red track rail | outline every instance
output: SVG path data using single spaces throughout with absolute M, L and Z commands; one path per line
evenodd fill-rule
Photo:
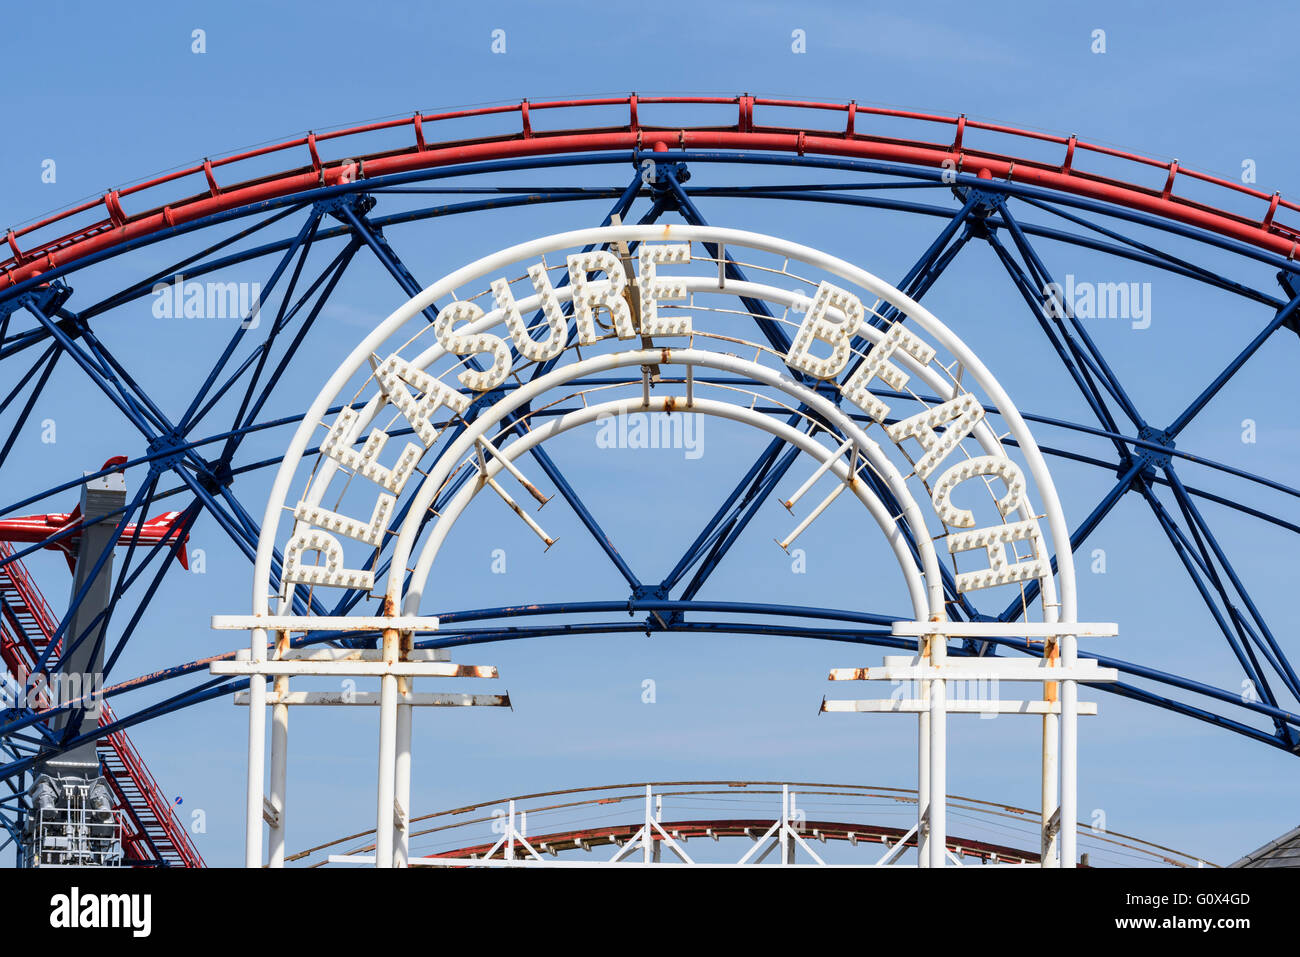
M 1232 181 L 1167 162 L 1069 137 L 943 115 L 862 106 L 751 97 L 630 97 L 513 104 L 409 117 L 315 134 L 212 160 L 122 188 L 7 233 L 12 257 L 0 263 L 0 290 L 91 255 L 213 214 L 346 181 L 475 161 L 620 149 L 722 149 L 853 157 L 931 168 L 945 165 L 983 177 L 1006 179 L 1102 201 L 1206 230 L 1290 258 L 1300 242 L 1300 226 L 1276 222 L 1278 211 L 1300 212 L 1300 204 Z M 735 123 L 676 127 L 640 123 L 639 110 L 664 106 L 735 111 Z M 322 159 L 319 147 L 330 141 L 400 129 L 409 128 L 410 147 L 365 153 L 355 150 L 338 159 Z M 620 107 L 626 110 L 626 123 L 546 131 L 533 127 L 537 114 L 552 111 L 594 113 Z M 435 141 L 439 127 L 506 114 L 517 114 L 517 133 Z M 1176 184 L 1190 180 L 1216 188 L 1225 199 L 1258 201 L 1258 218 L 1175 195 Z M 767 126 L 756 123 L 756 112 L 801 110 L 818 116 L 839 114 L 834 128 Z M 1117 179 L 1079 168 L 1098 156 L 1125 164 L 1135 177 L 1144 172 L 1163 180 L 1162 189 L 1139 185 L 1135 179 Z M 304 151 L 309 162 L 276 174 L 240 179 L 239 166 L 276 153 L 290 162 Z M 935 124 L 945 135 L 936 141 L 890 135 L 889 125 L 906 122 Z M 168 187 L 179 193 L 184 180 L 189 191 L 161 205 L 155 196 L 142 211 L 128 213 L 122 201 Z M 1057 163 L 1024 157 L 1009 146 L 1013 140 L 1061 150 Z M 978 132 L 1008 143 L 1008 150 L 971 149 L 966 138 Z M 73 229 L 73 220 L 100 217 Z
M 98 749 L 106 778 L 117 806 L 125 812 L 123 850 L 128 859 L 153 860 L 155 848 L 162 859 L 173 866 L 196 867 L 205 866 L 187 831 L 125 731 L 119 730 L 99 740 Z M 56 618 L 21 560 L 13 560 L 0 567 L 0 658 L 12 675 L 29 674 L 56 629 Z M 104 727 L 117 720 L 107 702 L 102 700 L 99 724 Z M 8 543 L 0 540 L 0 559 L 10 558 L 14 551 Z
M 538 850 L 565 851 L 624 842 L 634 836 L 643 825 L 643 821 L 627 824 L 577 829 L 527 837 L 528 843 Z M 662 826 L 675 839 L 739 837 L 758 838 L 772 825 L 771 819 L 727 819 L 662 822 Z M 906 834 L 903 830 L 895 827 L 822 821 L 811 821 L 802 823 L 801 835 L 807 840 L 832 840 L 855 843 L 859 841 L 893 845 Z M 986 861 L 993 859 L 1005 863 L 1037 864 L 1039 854 L 1003 845 L 950 837 L 947 848 L 957 855 Z M 430 855 L 437 858 L 464 859 L 483 857 L 492 847 L 490 843 Z M 906 844 L 909 849 L 916 846 L 916 837 L 909 837 Z M 504 858 L 504 850 L 498 850 L 493 856 L 499 859 Z M 656 833 L 652 839 L 662 842 L 662 837 Z

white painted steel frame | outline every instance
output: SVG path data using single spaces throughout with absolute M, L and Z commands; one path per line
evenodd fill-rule
M 1005 391 L 976 355 L 928 310 L 882 280 L 856 266 L 812 248 L 751 232 L 714 227 L 660 226 L 610 226 L 574 231 L 517 244 L 456 270 L 399 307 L 363 339 L 329 379 L 294 433 L 269 497 L 255 564 L 252 600 L 254 616 L 270 615 L 270 567 L 285 501 L 304 452 L 335 397 L 376 350 L 422 310 L 465 285 L 522 260 L 531 260 L 558 250 L 647 241 L 715 242 L 733 250 L 746 247 L 796 260 L 850 282 L 898 309 L 930 338 L 949 352 L 989 399 L 1016 440 L 1040 500 L 1059 565 L 1055 583 L 1049 574 L 1043 581 L 1041 605 L 1045 623 L 1073 622 L 1077 615 L 1075 580 L 1068 530 L 1051 476 L 1029 429 Z M 904 519 L 918 533 L 928 607 L 918 621 L 942 622 L 946 618 L 934 551 L 916 505 L 899 474 L 864 432 L 831 402 L 766 367 L 695 349 L 671 350 L 675 361 L 756 374 L 756 380 L 795 396 L 837 423 L 869 455 L 874 448 L 881 475 L 905 507 Z M 500 417 L 530 399 L 575 377 L 571 369 L 607 369 L 661 359 L 661 350 L 636 351 L 600 356 L 557 370 L 518 389 L 475 420 L 469 431 L 440 457 L 434 472 L 422 483 L 397 539 L 391 568 L 405 569 L 413 548 L 423 507 L 430 504 L 446 473 Z M 266 689 L 264 675 L 251 676 L 246 864 L 260 867 Z M 930 828 L 941 834 L 944 795 L 943 760 L 944 720 L 944 678 L 930 681 L 931 714 L 920 716 L 920 775 L 923 792 L 932 791 Z M 1062 846 L 1063 864 L 1073 866 L 1074 845 L 1077 690 L 1073 680 L 1062 681 L 1060 738 Z M 385 594 L 392 606 L 416 615 L 435 552 L 425 543 L 410 590 L 403 596 L 401 574 L 390 576 Z M 384 761 L 405 762 L 404 776 L 409 787 L 409 720 L 397 722 L 395 710 L 382 709 L 395 718 L 386 725 L 380 789 L 386 789 Z M 1055 716 L 1044 716 L 1044 768 L 1056 753 Z M 319 501 L 335 463 L 326 461 L 307 495 Z M 1075 636 L 1067 634 L 1060 642 L 1061 663 L 1069 668 L 1077 659 Z M 254 629 L 250 646 L 254 660 L 265 660 L 267 630 Z M 930 844 L 929 859 L 942 866 L 944 845 L 941 838 Z M 473 332 L 501 321 L 490 313 L 464 331 Z M 1044 817 L 1057 802 L 1050 798 L 1044 774 Z M 432 360 L 445 352 L 434 346 L 419 358 Z M 932 650 L 939 662 L 945 657 L 941 641 Z M 364 417 L 367 422 L 380 403 L 373 400 Z M 735 292 L 741 283 L 725 282 L 726 291 Z M 387 842 L 380 827 L 380 851 Z

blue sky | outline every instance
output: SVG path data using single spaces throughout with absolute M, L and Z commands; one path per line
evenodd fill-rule
M 123 7 L 53 2 L 14 9 L 3 41 L 11 132 L 0 143 L 3 219 L 15 224 L 161 170 L 302 132 L 439 107 L 599 93 L 736 92 L 902 106 L 1073 134 L 1236 178 L 1245 159 L 1255 161 L 1260 188 L 1300 196 L 1295 134 L 1283 119 L 1295 18 L 1287 4 L 1163 4 L 1015 5 L 981 12 L 967 4 L 927 3 L 911 16 L 861 3 L 718 3 L 686 11 L 601 3 L 139 4 Z M 908 786 L 915 782 L 910 721 L 815 715 L 827 667 L 876 663 L 882 651 L 788 640 L 635 636 L 494 644 L 463 652 L 463 661 L 498 664 L 516 709 L 419 715 L 413 809 L 420 812 L 527 791 L 638 779 L 779 778 Z M 1226 863 L 1296 824 L 1288 799 L 1298 783 L 1296 758 L 1173 715 L 1100 694 L 1102 715 L 1082 728 L 1080 812 L 1104 809 L 1110 826 Z M 1234 688 L 1240 678 L 1144 504 L 1125 500 L 1095 538 L 1108 552 L 1108 574 L 1093 576 L 1080 556 L 1081 615 L 1122 623 L 1115 654 Z M 1052 268 L 1088 279 L 1152 282 L 1153 324 L 1139 335 L 1117 322 L 1091 330 L 1152 422 L 1166 422 L 1268 318 L 1261 308 L 1092 254 L 1049 247 Z M 241 862 L 245 714 L 223 700 L 133 731 L 164 789 L 207 817 L 198 845 L 212 864 Z M 1029 320 L 987 248 L 969 249 L 926 301 L 986 358 L 1023 408 L 1085 418 L 1042 342 L 1014 334 Z M 529 600 L 607 596 L 615 580 L 559 502 L 545 511 L 570 550 L 543 558 L 514 520 L 490 515 L 463 541 L 463 568 L 446 584 L 471 607 Z M 372 825 L 374 714 L 295 714 L 290 849 Z M 1295 485 L 1297 430 L 1278 402 L 1298 344 L 1285 332 L 1209 408 L 1180 446 Z M 197 528 L 192 546 L 207 550 L 208 573 L 171 579 L 117 678 L 223 650 L 230 642 L 206 629 L 210 613 L 243 611 L 251 572 L 210 522 Z M 714 223 L 759 229 L 825 247 L 888 279 L 901 277 L 939 226 L 895 215 L 864 222 L 841 210 L 804 211 L 720 202 L 701 207 Z M 669 506 L 707 514 L 760 444 L 751 436 L 720 432 L 688 483 L 696 498 L 637 506 L 596 475 L 584 490 L 601 520 L 647 576 L 673 562 L 692 529 L 660 518 Z M 24 464 L 0 476 L 4 502 L 140 447 L 127 428 L 102 412 L 89 386 L 67 367 L 35 414 L 60 423 L 56 446 L 25 436 Z M 807 547 L 816 574 L 794 584 L 771 536 L 790 530 L 780 509 L 766 512 L 709 586 L 717 598 L 794 588 L 803 603 L 853 600 L 842 528 L 814 526 Z M 600 220 L 605 203 L 495 215 L 436 231 L 389 234 L 425 284 L 492 248 Z M 1005 721 L 990 735 L 976 721 L 953 731 L 952 791 L 973 797 L 1036 805 L 1036 728 Z M 325 315 L 327 333 L 306 352 L 281 411 L 301 408 L 368 326 L 405 298 L 369 261 Z M 160 333 L 142 307 L 136 318 L 100 333 L 165 401 L 180 403 L 221 336 L 210 329 Z M 1215 509 L 1207 513 L 1286 648 L 1294 649 L 1285 598 L 1295 576 L 1292 537 Z M 1063 465 L 1058 477 L 1068 516 L 1076 522 L 1105 490 L 1108 478 Z M 67 575 L 61 559 L 31 562 L 55 607 L 66 600 Z M 1200 261 L 1274 290 L 1268 270 L 1205 254 Z M 75 279 L 73 307 L 113 288 L 110 270 Z M 629 450 L 614 471 L 696 466 Z M 258 515 L 267 487 L 254 478 L 239 491 Z M 506 581 L 488 574 L 492 547 L 511 555 Z M 122 284 L 172 256 L 145 251 Z M 1243 418 L 1258 422 L 1257 444 L 1239 441 Z M 1291 502 L 1260 497 L 1258 503 L 1294 518 Z M 1188 471 L 1202 488 L 1227 489 L 1216 476 Z M 642 704 L 641 682 L 656 679 L 658 702 Z M 490 52 L 494 29 L 506 30 L 506 55 Z M 1106 30 L 1106 54 L 1089 51 L 1094 29 Z M 191 53 L 192 30 L 206 31 L 206 54 Z M 791 53 L 794 29 L 806 31 L 807 54 Z M 57 161 L 57 182 L 41 182 L 44 159 Z M 572 182 L 606 182 L 586 172 Z

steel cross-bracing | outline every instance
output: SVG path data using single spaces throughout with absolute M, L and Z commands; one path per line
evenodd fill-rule
M 283 385 L 329 309 L 363 270 L 386 277 L 396 303 L 418 293 L 432 267 L 408 254 L 416 228 L 438 235 L 440 220 L 534 207 L 567 208 L 571 224 L 723 222 L 737 199 L 749 210 L 838 208 L 857 212 L 868 229 L 886 211 L 935 222 L 932 236 L 896 287 L 920 302 L 952 265 L 982 247 L 1055 356 L 1060 377 L 1088 412 L 1078 420 L 1024 409 L 1048 456 L 1110 474 L 1109 488 L 1071 530 L 1071 546 L 1082 549 L 1126 499 L 1150 511 L 1150 536 L 1166 541 L 1205 609 L 1203 632 L 1187 640 L 1222 641 L 1238 671 L 1209 681 L 1180 673 L 1171 659 L 1136 662 L 1080 651 L 1122 679 L 1101 688 L 1293 752 L 1300 746 L 1300 685 L 1276 621 L 1270 621 L 1222 535 L 1228 521 L 1258 522 L 1297 535 L 1300 524 L 1280 503 L 1300 492 L 1283 480 L 1196 452 L 1184 438 L 1203 411 L 1267 349 L 1292 348 L 1300 299 L 1300 204 L 1181 166 L 1082 141 L 943 115 L 743 97 L 628 97 L 501 106 L 411 117 L 317 134 L 188 167 L 7 232 L 10 258 L 0 266 L 0 525 L 0 568 L 16 576 L 43 550 L 69 550 L 83 530 L 68 509 L 86 479 L 125 472 L 129 493 L 96 568 L 114 556 L 111 601 L 79 634 L 70 627 L 84 594 L 72 594 L 45 634 L 16 618 L 22 606 L 5 597 L 7 665 L 18 687 L 0 722 L 7 795 L 0 804 L 10 844 L 18 831 L 23 789 L 41 762 L 72 747 L 246 688 L 248 677 L 210 675 L 209 661 L 157 660 L 144 675 L 123 675 L 119 660 L 156 621 L 150 607 L 181 567 L 188 537 L 200 522 L 252 562 L 261 531 L 259 482 L 280 463 L 274 450 L 302 416 Z M 899 609 L 814 608 L 699 596 L 797 459 L 791 443 L 775 436 L 753 463 L 737 463 L 736 483 L 663 577 L 632 567 L 556 459 L 537 445 L 528 454 L 592 537 L 627 587 L 609 598 L 483 608 L 437 608 L 441 630 L 419 644 L 430 649 L 521 638 L 648 631 L 780 635 L 909 649 L 890 629 Z M 1235 302 L 1241 338 L 1205 382 L 1178 382 L 1186 396 L 1173 416 L 1151 416 L 1059 292 L 1076 252 L 1155 269 Z M 221 327 L 223 342 L 170 358 L 169 375 L 186 393 L 159 389 L 144 355 L 110 344 L 166 288 L 195 280 L 232 281 L 257 277 L 260 298 Z M 19 467 L 19 439 L 40 427 L 33 417 L 45 398 L 71 392 L 93 396 L 90 407 L 124 437 L 121 458 L 81 463 L 61 477 Z M 78 706 L 29 707 L 30 692 L 66 655 L 102 640 L 105 694 L 117 710 L 93 732 L 60 720 Z M 1001 607 L 981 607 L 943 568 L 943 588 L 954 620 L 1012 623 L 1036 593 Z M 1041 646 L 1010 633 L 963 641 L 954 656 L 1040 655 Z M 736 297 L 761 341 L 782 352 L 789 335 L 760 299 Z M 294 599 L 296 614 L 346 615 L 369 596 L 357 590 Z M 379 635 L 315 632 L 300 640 L 371 647 Z M 724 249 L 710 248 L 723 276 L 739 284 L 751 279 Z M 466 413 L 448 443 L 486 406 L 522 384 L 509 381 Z M 463 472 L 446 483 L 431 511 L 452 502 L 472 476 Z M 517 418 L 540 422 L 571 410 L 523 405 Z M 386 574 L 392 553 L 386 540 L 375 556 L 375 574 Z M 485 134 L 465 138 L 463 124 L 482 121 Z M 1260 269 L 1276 272 L 1276 289 L 1258 282 Z M 43 579 L 44 592 L 61 594 L 67 583 Z M 138 814 L 150 799 L 118 797 Z M 325 155 L 346 135 L 351 154 Z M 146 248 L 155 259 L 143 269 L 132 254 Z M 275 554 L 270 572 L 278 582 L 285 556 Z M 789 422 L 808 421 L 808 408 L 794 407 Z M 871 492 L 891 506 L 889 490 L 876 482 Z M 394 132 L 409 135 L 407 147 L 391 148 Z M 934 132 L 928 140 L 909 135 L 918 124 Z

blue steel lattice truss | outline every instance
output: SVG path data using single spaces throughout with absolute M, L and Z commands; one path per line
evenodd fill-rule
M 1294 753 L 1300 745 L 1300 716 L 1282 703 L 1300 700 L 1300 679 L 1200 508 L 1207 501 L 1297 534 L 1300 527 L 1247 501 L 1187 485 L 1180 471 L 1187 463 L 1296 498 L 1300 489 L 1178 448 L 1176 438 L 1282 326 L 1296 330 L 1300 265 L 1280 255 L 1143 212 L 1015 181 L 859 159 L 690 149 L 614 151 L 476 162 L 356 180 L 220 212 L 48 271 L 0 292 L 0 380 L 12 384 L 0 400 L 2 469 L 57 363 L 70 363 L 140 434 L 140 454 L 95 474 L 128 468 L 136 491 L 122 511 L 100 567 L 114 548 L 122 555 L 104 619 L 116 634 L 104 651 L 108 698 L 167 682 L 183 689 L 123 716 L 110 728 L 85 731 L 75 719 L 59 734 L 49 719 L 70 709 L 10 709 L 0 718 L 1 774 L 9 786 L 0 814 L 13 844 L 28 776 L 38 761 L 82 742 L 241 690 L 248 682 L 207 676 L 207 661 L 176 664 L 118 684 L 108 679 L 166 578 L 186 532 L 206 513 L 252 563 L 259 525 L 237 493 L 242 476 L 277 466 L 278 458 L 245 461 L 238 455 L 247 436 L 296 423 L 297 417 L 260 418 L 267 401 L 354 260 L 364 249 L 410 297 L 423 288 L 383 232 L 391 225 L 539 204 L 613 202 L 603 220 L 650 223 L 669 213 L 703 226 L 702 204 L 715 197 L 886 209 L 939 219 L 940 232 L 896 286 L 919 301 L 971 240 L 989 245 L 1096 420 L 1078 423 L 1025 411 L 1028 422 L 1107 441 L 1114 454 L 1105 458 L 1044 444 L 1043 452 L 1115 473 L 1116 483 L 1071 533 L 1077 550 L 1129 492 L 1146 501 L 1256 696 L 1214 686 L 1150 666 L 1094 655 L 1126 679 L 1100 689 L 1197 719 Z M 695 598 L 798 456 L 777 438 L 746 471 L 666 576 L 656 583 L 640 580 L 554 462 L 539 446 L 530 453 L 624 579 L 628 592 L 605 601 L 437 611 L 444 628 L 422 646 L 441 647 L 533 637 L 663 631 L 795 636 L 908 649 L 912 642 L 890 636 L 891 614 Z M 1043 292 L 1055 278 L 1034 245 L 1041 239 L 1151 266 L 1236 295 L 1272 311 L 1257 335 L 1168 424 L 1154 425 L 1143 416 L 1078 318 L 1052 307 Z M 257 335 L 241 324 L 200 382 L 182 415 L 170 417 L 130 375 L 131 356 L 114 356 L 93 331 L 115 311 L 148 295 L 156 283 L 212 275 L 259 259 L 275 263 L 262 287 L 263 303 L 278 291 L 279 307 Z M 248 219 L 252 224 L 113 294 L 76 308 L 70 281 L 79 270 L 142 246 Z M 1257 289 L 1127 235 L 1101 218 L 1192 241 L 1277 268 L 1280 292 Z M 627 169 L 636 170 L 628 184 L 605 187 L 458 186 L 458 179 L 545 169 Z M 689 186 L 690 168 L 733 166 L 794 168 L 824 180 L 797 185 Z M 179 536 L 147 547 L 125 532 L 159 503 L 180 496 Z M 945 571 L 945 589 L 955 618 L 1013 622 L 1034 594 L 1003 609 L 978 608 Z M 0 506 L 0 520 L 56 502 L 83 483 L 80 476 Z M 1039 654 L 1029 642 L 1009 636 L 965 643 L 954 655 Z M 379 216 L 385 197 L 423 193 L 473 197 Z M 742 303 L 776 351 L 789 351 L 787 335 L 760 301 Z M 314 596 L 295 613 L 344 615 L 367 596 L 351 590 L 330 607 Z M 80 635 L 66 633 L 79 593 L 58 625 L 65 655 L 97 633 L 99 617 Z M 338 250 L 318 275 L 305 276 L 308 252 L 325 242 Z M 293 237 L 259 244 L 258 233 L 279 223 L 301 223 Z M 217 427 L 206 421 L 227 396 L 240 397 L 235 416 Z M 14 561 L 77 532 L 68 528 L 39 543 L 15 549 Z M 465 423 L 512 386 L 508 383 L 470 407 Z M 58 664 L 51 640 L 37 663 L 47 673 Z M 444 489 L 435 509 L 467 481 L 468 471 Z M 575 623 L 564 619 L 598 614 L 610 620 Z M 872 489 L 890 507 L 897 506 L 883 485 Z M 919 188 L 937 199 L 929 204 L 911 199 Z M 314 633 L 310 640 L 340 642 L 339 635 Z M 742 268 L 729 261 L 728 275 L 744 280 Z M 562 414 L 565 410 L 525 410 L 530 415 Z M 506 619 L 537 618 L 538 624 L 504 623 Z M 388 570 L 381 548 L 376 576 Z

